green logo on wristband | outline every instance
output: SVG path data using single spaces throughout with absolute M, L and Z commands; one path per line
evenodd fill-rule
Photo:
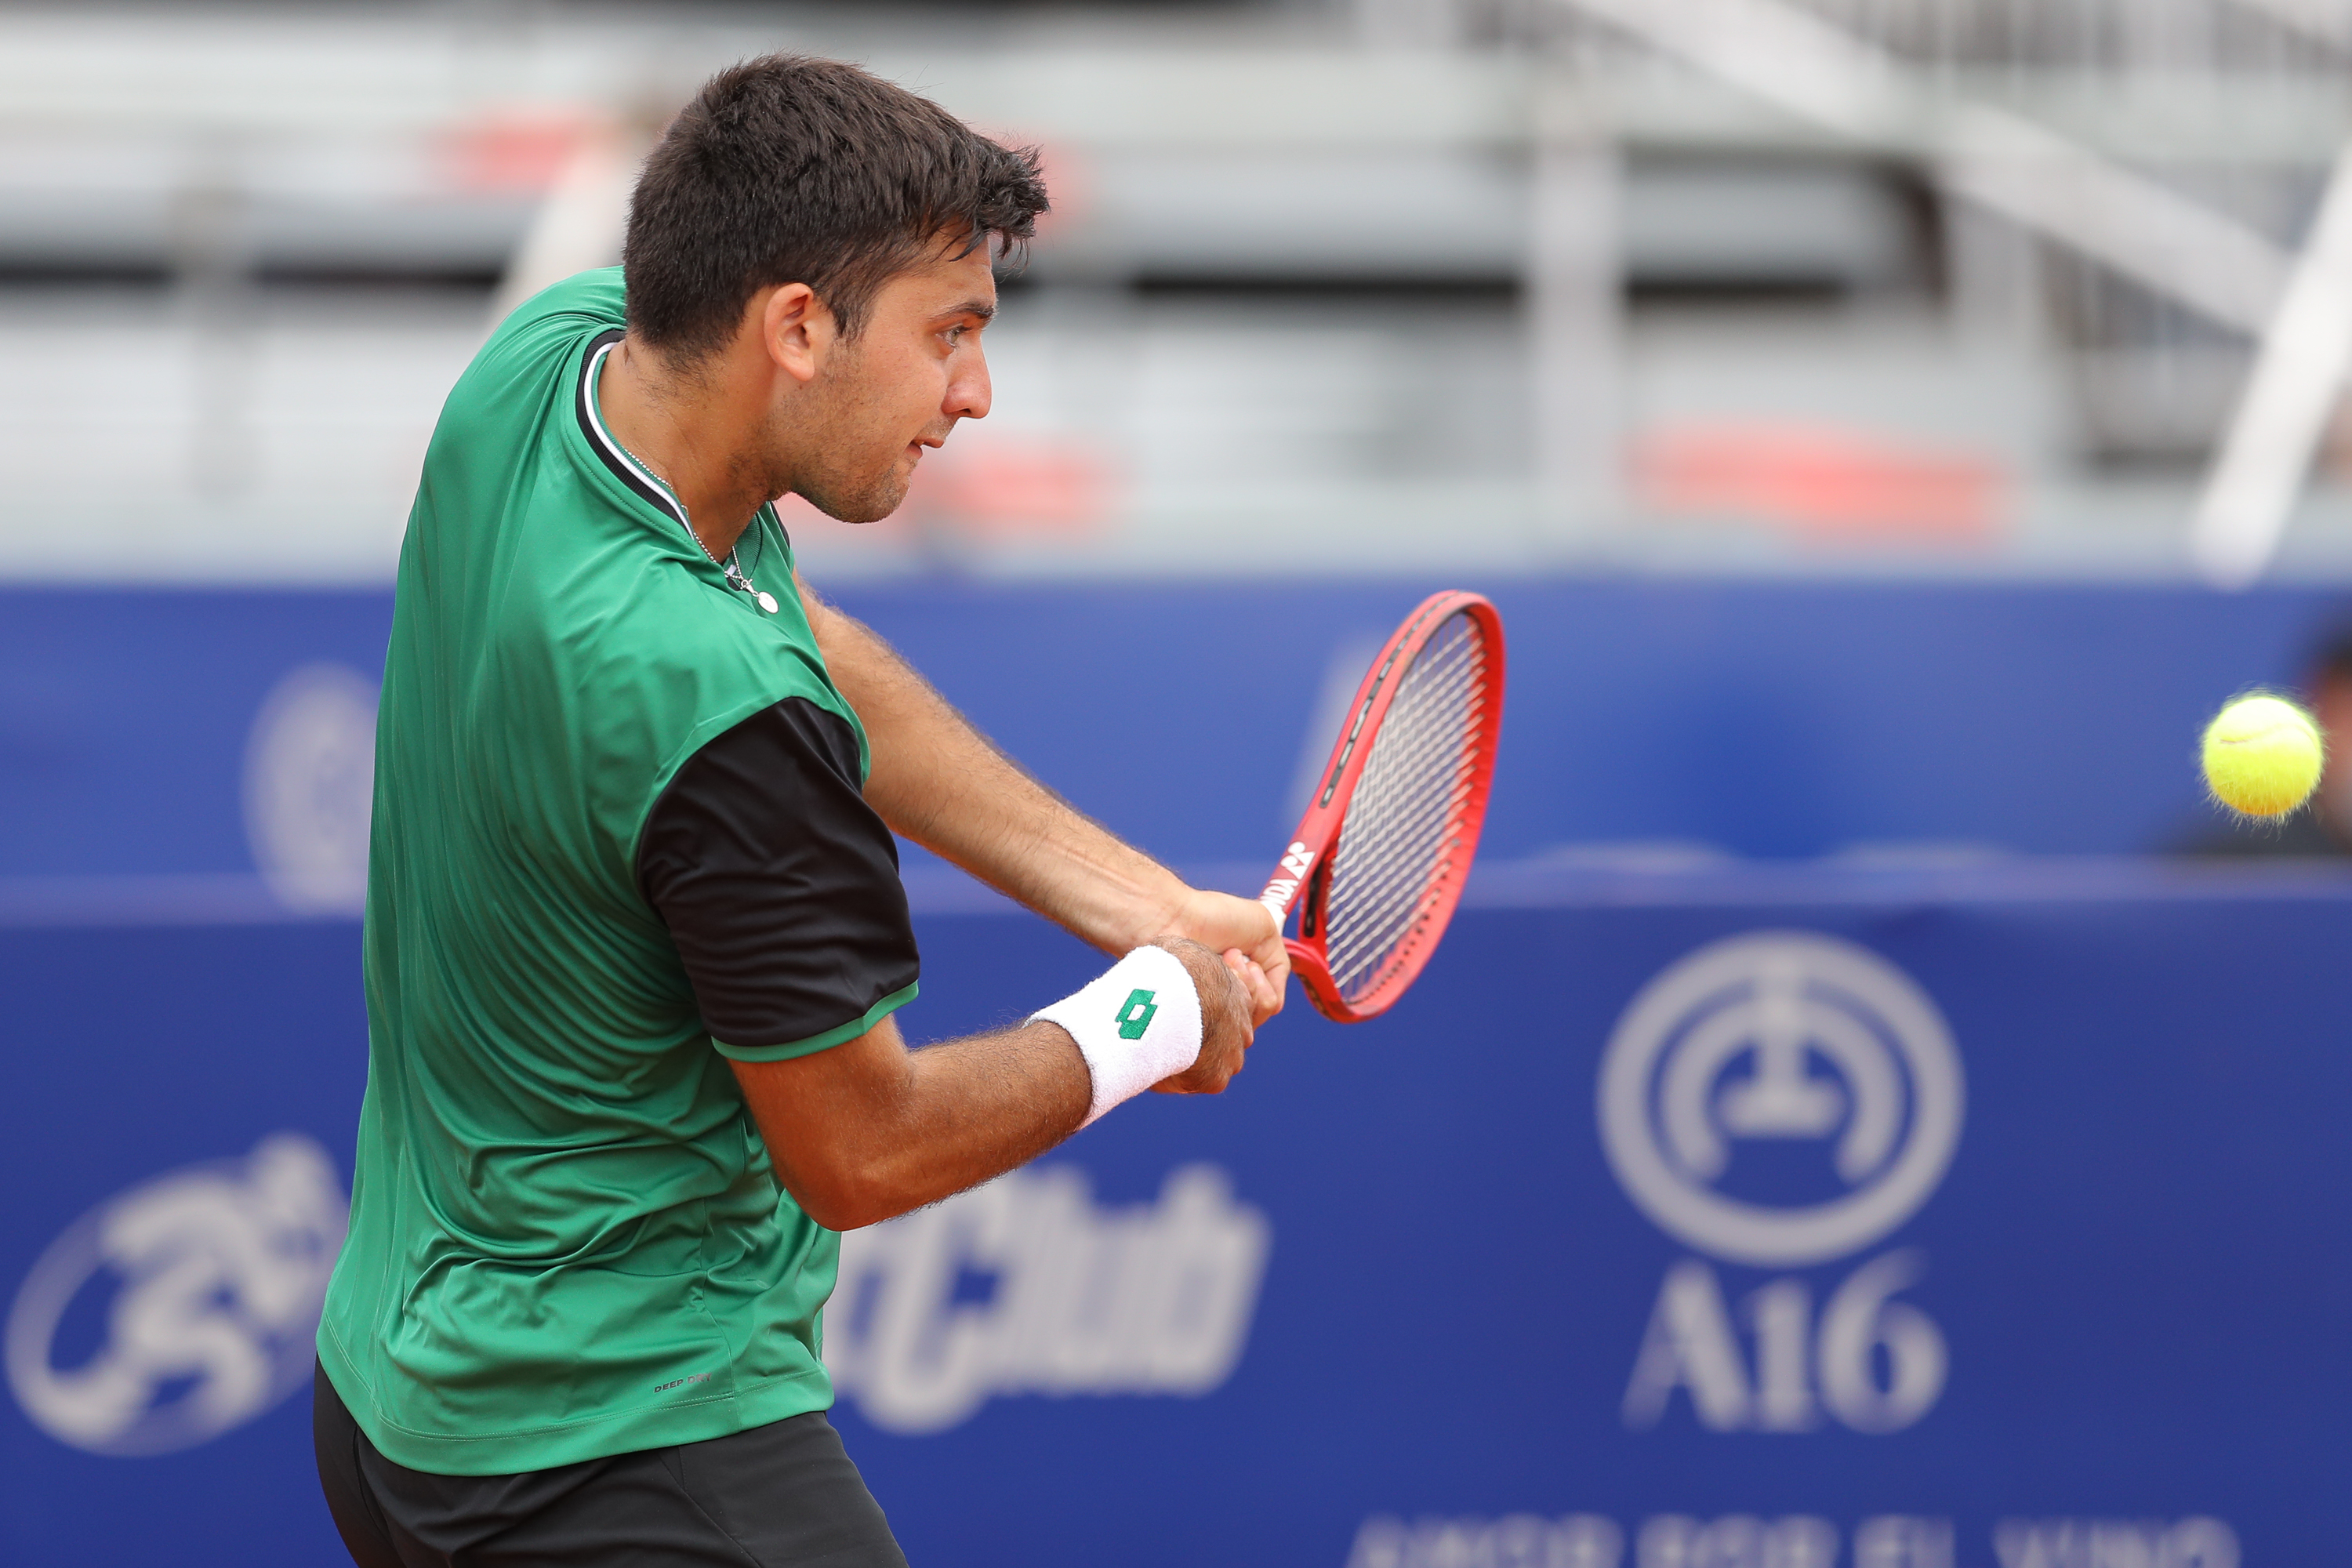
M 1154 991 L 1138 989 L 1130 993 L 1115 1016 L 1119 1036 L 1124 1039 L 1136 1040 L 1143 1037 L 1157 1011 Z

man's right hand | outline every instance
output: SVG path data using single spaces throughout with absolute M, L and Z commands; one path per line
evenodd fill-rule
M 1153 942 L 1182 962 L 1199 996 L 1202 1030 L 1201 1051 L 1191 1068 L 1153 1086 L 1155 1093 L 1211 1094 L 1222 1092 L 1243 1065 L 1254 1037 L 1253 1017 L 1268 1015 L 1279 1007 L 1279 992 L 1260 965 L 1238 947 L 1219 955 L 1199 942 L 1167 934 Z

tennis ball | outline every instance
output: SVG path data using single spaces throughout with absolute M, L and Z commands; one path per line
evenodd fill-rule
M 2309 797 L 2320 779 L 2325 752 L 2323 737 L 2312 715 L 2294 701 L 2269 692 L 2242 695 L 2225 705 L 2205 730 L 2202 743 L 2203 773 L 2212 795 L 2223 805 L 2249 816 L 2278 817 L 2294 811 Z

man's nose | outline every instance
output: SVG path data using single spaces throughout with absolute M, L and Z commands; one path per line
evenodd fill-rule
M 983 353 L 976 345 L 959 357 L 959 363 L 951 377 L 942 411 L 951 418 L 982 418 L 986 416 L 992 405 L 992 388 Z

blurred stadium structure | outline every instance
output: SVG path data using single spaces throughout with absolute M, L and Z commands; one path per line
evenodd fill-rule
M 2352 335 L 2341 258 L 2352 247 L 2352 198 L 2324 202 L 2352 128 L 2352 4 L 2309 0 L 1301 0 L 1253 5 L 853 7 L 469 5 L 15 10 L 0 17 L 0 346 L 11 366 L 0 447 L 26 482 L 0 515 L 0 574 L 47 580 L 384 582 L 437 399 L 481 333 L 493 295 L 610 256 L 632 148 L 715 65 L 778 47 L 853 57 L 1048 153 L 1060 205 L 992 340 L 999 409 L 950 445 L 902 518 L 867 530 L 803 529 L 805 555 L 829 575 L 953 568 L 1020 574 L 1589 567 L 2246 579 L 2291 514 L 2279 569 L 2320 579 L 2352 573 L 2352 510 L 2328 475 L 2346 440 L 2331 416 Z

